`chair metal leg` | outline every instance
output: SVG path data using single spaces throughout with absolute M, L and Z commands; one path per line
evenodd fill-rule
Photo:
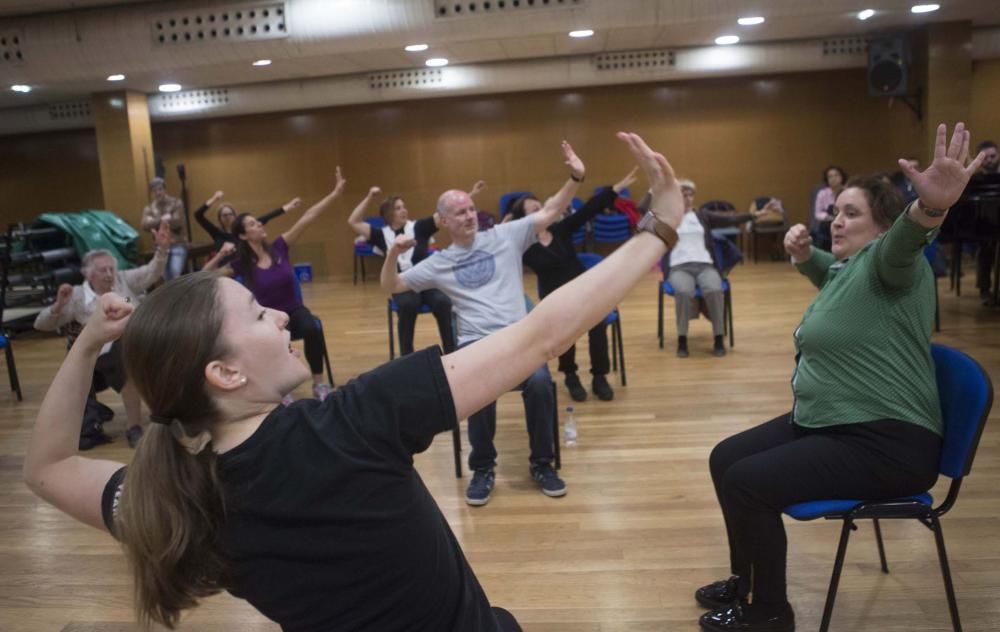
M 387 324 L 389 344 L 389 361 L 393 360 L 395 356 L 394 334 L 393 329 L 393 322 L 391 304 L 391 299 L 387 299 Z
M 559 419 L 558 390 L 555 381 L 551 381 L 551 386 L 553 397 L 553 429 L 555 469 L 557 470 L 561 469 L 561 443 Z
M 659 349 L 664 349 L 664 332 L 663 317 L 664 303 L 662 286 L 658 282 L 657 286 L 658 300 L 658 327 Z
M 617 321 L 611 324 L 612 336 L 611 344 L 612 358 L 612 370 L 618 372 L 618 359 L 617 338 L 618 334 Z
M 355 254 L 354 256 L 353 269 L 353 285 L 357 286 L 358 273 L 359 255 Z
M 462 462 L 461 457 L 462 447 L 462 443 L 460 427 L 457 422 L 452 432 L 453 444 L 453 449 L 456 478 L 462 478 Z
M 622 387 L 627 386 L 627 381 L 622 332 L 622 321 L 620 311 L 615 326 L 617 333 L 618 356 L 620 357 L 620 379 Z
M 324 362 L 330 386 L 333 387 L 335 384 L 332 372 L 332 367 L 328 353 L 325 337 L 325 333 L 323 329 L 322 323 L 319 318 L 315 318 L 316 323 L 320 331 L 321 340 L 323 352 Z
M 361 257 L 360 260 L 361 276 L 362 284 L 366 284 L 367 281 L 364 257 Z
M 881 532 L 879 520 L 877 519 L 873 519 L 873 524 L 876 537 L 882 572 L 888 575 L 889 571 L 887 564 L 883 540 Z
M 16 369 L 16 365 L 10 339 L 11 338 L 7 337 L 5 347 L 5 354 L 11 390 L 15 392 L 18 401 L 23 401 L 22 393 Z
M 731 349 L 734 345 L 733 309 L 732 304 L 731 289 L 726 291 L 724 306 L 725 306 L 726 318 L 728 321 L 728 330 L 730 345 Z
M 821 622 L 820 632 L 827 632 L 831 618 L 843 564 L 845 557 L 850 533 L 855 527 L 852 520 L 848 519 L 844 519 L 840 540 L 838 546 L 837 554 Z
M 962 629 L 949 565 L 940 523 L 936 515 L 931 514 L 930 519 L 936 542 L 941 570 L 953 626 L 954 632 L 961 632 Z

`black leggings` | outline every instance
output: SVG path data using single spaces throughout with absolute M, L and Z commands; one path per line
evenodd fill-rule
M 288 314 L 289 318 L 288 327 L 293 340 L 302 339 L 304 343 L 306 358 L 313 376 L 322 374 L 324 369 L 324 349 L 325 341 L 323 333 L 315 318 L 305 306 L 300 306 Z
M 937 479 L 942 439 L 929 430 L 908 422 L 887 420 L 841 425 L 818 429 L 807 429 L 791 423 L 789 413 L 724 440 L 713 449 L 710 460 L 712 478 L 725 521 L 729 543 L 732 574 L 740 576 L 740 595 L 746 597 L 752 590 L 754 603 L 786 604 L 786 536 L 781 517 L 783 508 L 802 501 L 828 499 L 886 499 L 917 494 L 929 490 Z
M 454 351 L 454 336 L 452 328 L 452 304 L 447 295 L 436 289 L 430 289 L 419 293 L 411 291 L 393 294 L 393 298 L 397 305 L 398 333 L 400 349 L 400 355 L 408 355 L 414 351 L 414 334 L 416 322 L 421 304 L 429 305 L 437 323 L 445 354 Z
M 610 370 L 609 349 L 608 345 L 607 326 L 603 320 L 588 331 L 589 351 L 592 375 L 607 375 Z M 574 344 L 565 352 L 559 356 L 559 371 L 565 373 L 575 373 L 578 369 L 575 359 L 576 353 L 576 345 Z

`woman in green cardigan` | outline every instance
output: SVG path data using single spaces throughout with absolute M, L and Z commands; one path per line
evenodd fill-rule
M 893 186 L 876 177 L 853 178 L 837 198 L 832 229 L 832 254 L 813 248 L 806 226 L 792 226 L 783 243 L 797 269 L 820 290 L 794 332 L 796 363 L 791 382 L 794 399 L 791 412 L 720 442 L 711 453 L 710 468 L 727 529 L 732 577 L 700 588 L 695 595 L 700 604 L 713 610 L 700 617 L 701 628 L 712 631 L 793 632 L 795 617 L 786 595 L 786 538 L 781 516 L 783 508 L 799 502 L 824 498 L 892 498 L 925 492 L 936 482 L 941 448 L 942 423 L 930 345 L 934 306 L 934 276 L 923 252 L 982 160 L 982 154 L 967 166 L 970 134 L 960 122 L 946 148 L 946 125 L 939 125 L 933 162 L 922 174 L 900 159 L 900 165 L 920 196 L 907 207 Z

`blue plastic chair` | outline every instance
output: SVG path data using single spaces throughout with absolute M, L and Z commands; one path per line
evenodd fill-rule
M 366 283 L 365 258 L 384 256 L 384 253 L 377 252 L 373 246 L 364 240 L 355 241 L 354 249 L 353 285 L 356 285 L 358 281 L 358 272 L 360 267 L 362 283 Z M 368 217 L 363 220 L 370 225 L 372 230 L 382 230 L 386 224 L 381 217 Z
M 871 518 L 875 531 L 882 571 L 889 573 L 879 523 L 879 519 L 916 519 L 934 533 L 942 576 L 954 630 L 960 632 L 960 620 L 939 517 L 950 510 L 956 501 L 964 477 L 968 475 L 993 401 L 993 388 L 989 375 L 976 361 L 961 351 L 933 343 L 930 350 L 935 366 L 944 427 L 944 437 L 939 473 L 952 479 L 946 498 L 935 508 L 929 491 L 912 497 L 887 500 L 819 500 L 800 503 L 786 508 L 784 512 L 796 520 L 805 521 L 817 519 L 842 520 L 843 524 L 820 630 L 826 632 L 829 626 L 850 533 L 857 528 L 854 521 Z
M 17 401 L 23 401 L 22 393 L 17 373 L 11 342 L 8 336 L 4 333 L 0 333 L 0 348 L 4 349 L 5 356 L 11 390 L 16 393 Z
M 595 243 L 604 243 L 617 244 L 626 241 L 631 237 L 632 233 L 627 216 L 620 214 L 608 214 L 602 213 L 595 216 L 592 222 L 593 231 L 592 235 Z
M 722 277 L 722 288 L 724 296 L 724 310 L 723 315 L 724 335 L 728 335 L 731 349 L 734 344 L 733 311 L 730 284 L 725 275 L 729 269 L 742 259 L 737 248 L 734 252 L 732 244 L 723 237 L 716 237 L 713 241 L 713 245 L 717 262 L 722 262 L 723 270 L 719 273 Z M 665 277 L 658 285 L 657 293 L 658 301 L 658 336 L 660 349 L 664 349 L 664 294 L 676 298 L 675 290 Z M 700 287 L 695 287 L 695 299 L 701 299 L 703 295 Z
M 509 210 L 509 205 L 513 203 L 513 201 L 520 197 L 527 195 L 534 195 L 530 192 L 526 191 L 512 191 L 501 195 L 499 202 L 499 216 L 501 220 L 504 218 Z
M 612 371 L 618 371 L 619 361 L 619 357 L 621 366 L 620 377 L 621 386 L 627 386 L 627 381 L 621 323 L 620 310 L 616 307 L 605 319 L 605 325 L 611 326 L 612 330 L 612 338 L 611 342 L 612 356 Z M 592 253 L 578 253 L 577 257 L 585 269 L 589 269 L 596 265 L 604 258 L 600 255 Z
M 389 361 L 395 359 L 395 337 L 393 324 L 393 315 L 398 313 L 398 305 L 394 299 L 391 297 L 387 299 L 387 324 L 389 343 Z M 431 307 L 422 302 L 418 310 L 418 314 L 425 314 L 433 312 Z

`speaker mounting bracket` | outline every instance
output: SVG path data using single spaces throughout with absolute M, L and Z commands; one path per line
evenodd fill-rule
M 922 112 L 922 89 L 918 88 L 916 95 L 911 96 L 907 95 L 900 96 L 899 99 L 913 111 L 919 121 L 923 121 Z M 897 97 L 890 97 L 890 108 L 892 103 Z

